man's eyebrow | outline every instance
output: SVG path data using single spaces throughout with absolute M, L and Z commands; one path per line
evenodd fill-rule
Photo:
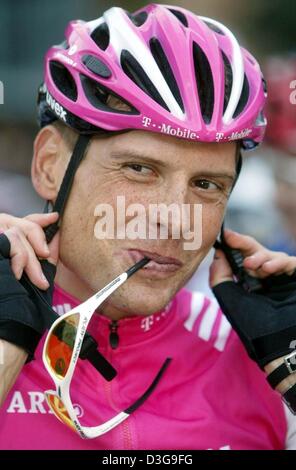
M 125 160 L 127 159 L 139 161 L 139 160 L 165 167 L 167 165 L 161 161 L 156 157 L 154 158 L 149 155 L 131 150 L 122 150 L 120 151 L 115 151 L 111 152 L 111 158 L 113 158 L 117 160 Z
M 199 176 L 206 177 L 217 177 L 231 179 L 229 180 L 234 181 L 236 178 L 236 173 L 234 172 L 215 171 L 211 171 L 207 170 L 205 171 L 199 170 L 201 171 L 196 172 L 194 177 L 201 177 Z
M 128 150 L 119 150 L 111 152 L 110 156 L 114 159 L 119 160 L 130 160 L 141 161 L 153 164 L 156 164 L 163 167 L 167 167 L 167 164 L 161 161 L 156 157 L 155 159 L 149 155 L 135 151 L 130 149 Z M 230 179 L 233 183 L 236 177 L 236 173 L 220 171 L 199 170 L 199 171 L 194 172 L 194 177 L 217 177 Z

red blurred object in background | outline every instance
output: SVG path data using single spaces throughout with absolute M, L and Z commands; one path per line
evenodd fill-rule
M 296 54 L 279 57 L 273 57 L 268 60 L 265 69 L 265 75 L 267 80 L 268 94 L 266 110 L 268 122 L 266 134 L 266 141 L 285 152 L 296 156 Z

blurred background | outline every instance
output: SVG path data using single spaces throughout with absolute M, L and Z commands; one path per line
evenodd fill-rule
M 43 204 L 35 194 L 31 187 L 29 178 L 33 139 L 37 129 L 35 118 L 36 104 L 36 90 L 42 79 L 43 56 L 49 46 L 62 41 L 65 27 L 69 20 L 78 18 L 88 20 L 99 17 L 104 10 L 115 5 L 133 11 L 147 3 L 140 1 L 122 1 L 118 0 L 114 3 L 102 0 L 53 0 L 49 1 L 35 0 L 0 0 L 0 80 L 4 85 L 4 104 L 0 104 L 0 211 L 20 215 L 42 210 Z M 255 235 L 259 240 L 273 247 L 285 248 L 296 255 L 296 144 L 287 150 L 284 145 L 279 145 L 270 138 L 268 144 L 247 156 L 240 182 L 232 195 L 226 224 L 234 229 Z M 226 24 L 238 37 L 242 45 L 249 49 L 262 65 L 263 69 L 270 68 L 271 56 L 285 57 L 287 53 L 295 51 L 296 2 L 289 0 L 201 0 L 197 1 L 183 0 L 172 1 L 168 3 L 185 7 L 198 14 L 212 17 Z M 291 119 L 295 118 L 296 106 L 288 102 L 290 90 L 288 82 L 282 94 L 285 106 L 290 106 Z M 285 67 L 281 62 L 276 68 L 277 72 L 269 72 L 268 83 L 273 74 L 282 73 Z M 283 104 L 274 104 L 274 115 L 281 116 Z M 293 64 L 290 76 L 296 80 L 296 69 Z M 277 95 L 276 83 L 272 92 Z

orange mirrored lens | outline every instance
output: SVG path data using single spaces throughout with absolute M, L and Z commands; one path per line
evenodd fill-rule
M 67 411 L 65 406 L 61 400 L 57 395 L 47 394 L 46 393 L 46 398 L 49 405 L 52 410 L 57 417 L 58 418 L 64 423 L 69 426 L 72 430 L 76 431 L 75 425 L 73 423 Z
M 69 367 L 71 360 L 76 337 L 77 328 L 79 323 L 80 313 L 76 313 L 71 315 L 58 323 L 51 333 L 47 343 L 46 356 L 48 364 L 50 365 L 54 373 L 60 378 L 65 377 Z

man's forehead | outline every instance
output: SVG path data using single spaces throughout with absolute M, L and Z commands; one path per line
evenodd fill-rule
M 116 160 L 124 159 L 128 158 L 132 160 L 140 160 L 162 165 L 184 164 L 185 160 L 187 165 L 196 166 L 197 169 L 202 164 L 211 167 L 214 165 L 222 170 L 226 166 L 233 165 L 235 155 L 237 154 L 236 144 L 200 143 L 201 142 L 189 143 L 180 139 L 167 138 L 164 141 L 160 136 L 144 139 L 132 136 L 131 138 L 125 139 L 115 139 L 110 148 L 110 156 Z

